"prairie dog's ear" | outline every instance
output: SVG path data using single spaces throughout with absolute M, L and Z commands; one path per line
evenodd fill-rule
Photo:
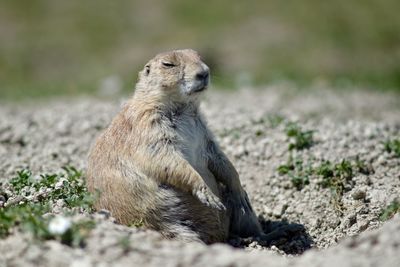
M 140 81 L 146 77 L 150 74 L 150 63 L 147 63 L 141 71 L 139 71 L 138 76 L 138 81 Z

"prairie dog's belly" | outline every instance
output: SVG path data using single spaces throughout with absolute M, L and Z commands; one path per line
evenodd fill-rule
M 202 177 L 204 181 L 211 190 L 215 195 L 220 196 L 220 194 L 217 183 L 215 178 L 208 168 L 206 145 L 207 139 L 207 135 L 205 126 L 199 118 L 191 117 L 185 120 L 181 120 L 179 124 L 176 128 L 178 134 L 179 140 L 178 146 L 180 150 L 184 157 L 191 165 Z
M 183 118 L 176 122 L 176 129 L 178 137 L 178 146 L 185 159 L 197 170 L 204 168 L 207 168 L 206 155 L 206 135 L 205 128 L 200 119 L 188 116 L 184 116 Z
M 219 188 L 216 180 L 214 176 L 208 168 L 207 141 L 207 129 L 203 122 L 201 121 L 200 117 L 188 116 L 182 116 L 177 120 L 175 122 L 177 138 L 178 143 L 177 146 L 183 156 L 194 169 L 200 174 L 204 181 L 211 190 L 215 195 L 220 196 Z

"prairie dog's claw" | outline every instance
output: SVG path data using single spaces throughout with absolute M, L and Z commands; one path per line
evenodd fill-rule
M 204 204 L 213 208 L 220 210 L 226 210 L 226 208 L 224 205 L 216 195 L 207 187 L 203 187 L 196 191 L 194 195 Z

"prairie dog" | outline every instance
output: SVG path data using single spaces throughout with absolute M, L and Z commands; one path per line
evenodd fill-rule
M 199 110 L 200 97 L 209 85 L 209 68 L 201 60 L 197 52 L 187 49 L 162 53 L 157 55 L 147 63 L 140 73 L 134 94 L 105 131 L 99 136 L 90 152 L 87 172 L 88 186 L 90 192 L 100 191 L 99 197 L 94 206 L 98 209 L 108 209 L 119 222 L 128 225 L 137 221 L 142 221 L 146 227 L 160 231 L 165 237 L 206 243 L 223 242 L 230 236 L 246 237 L 263 235 L 260 225 L 247 196 L 241 185 L 237 171 L 219 147 L 207 126 Z

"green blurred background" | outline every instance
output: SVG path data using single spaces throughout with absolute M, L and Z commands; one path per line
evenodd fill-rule
M 198 50 L 212 70 L 212 79 L 215 86 L 222 88 L 235 88 L 243 86 L 256 86 L 289 81 L 297 86 L 306 88 L 315 84 L 322 84 L 338 88 L 356 87 L 400 91 L 400 0 L 303 0 L 236 1 L 228 0 L 212 1 L 208 0 L 196 1 L 174 0 L 166 1 L 142 0 L 135 1 L 121 0 L 72 1 L 64 0 L 1 0 L 0 8 L 0 99 L 4 100 L 60 95 L 91 94 L 106 94 L 110 92 L 131 92 L 137 76 L 137 72 L 155 53 L 178 48 L 192 48 Z

